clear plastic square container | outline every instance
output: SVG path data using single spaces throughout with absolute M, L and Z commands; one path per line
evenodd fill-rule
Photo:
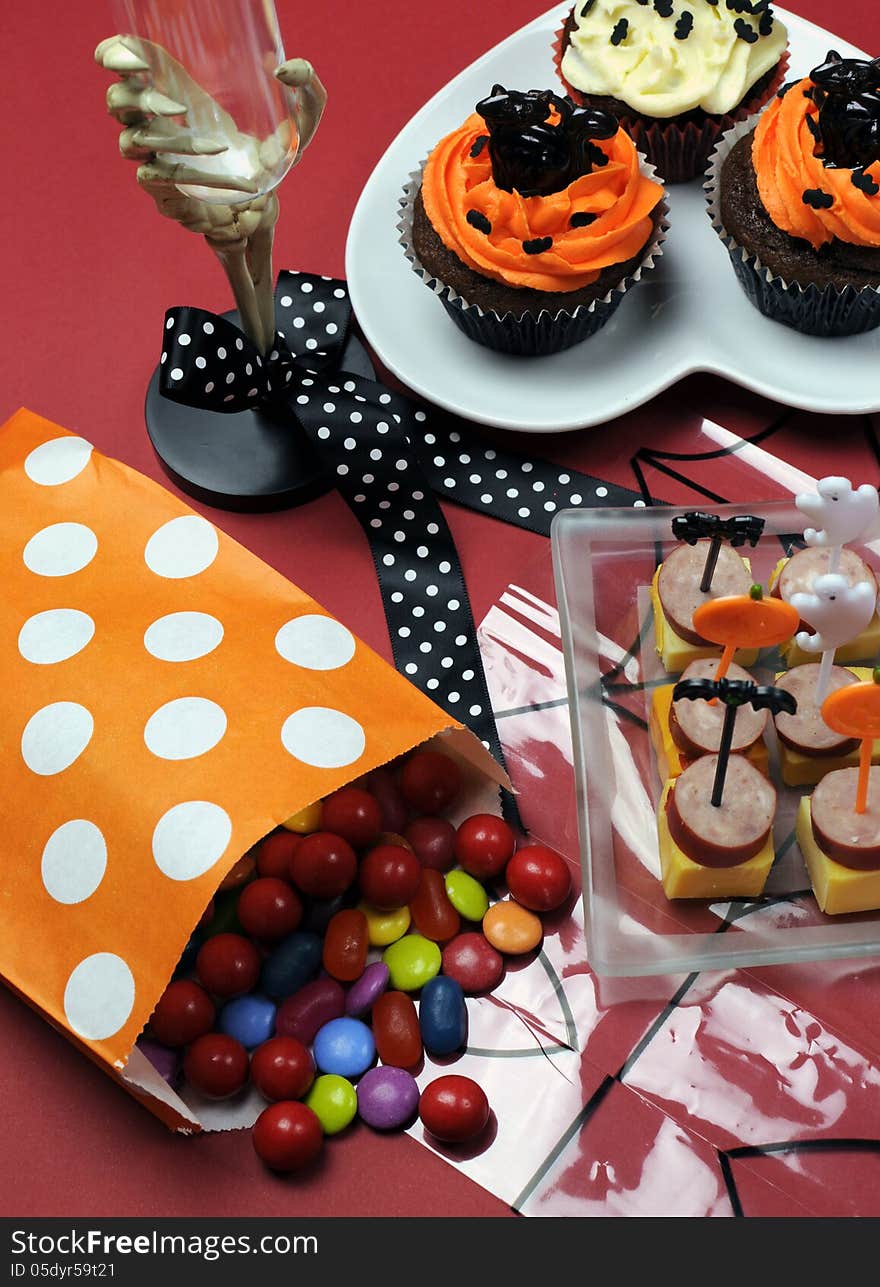
M 675 678 L 664 671 L 655 647 L 649 589 L 656 567 L 677 544 L 671 530 L 672 519 L 695 506 L 633 509 L 569 509 L 558 514 L 552 528 L 553 561 L 565 656 L 573 740 L 587 946 L 590 965 L 597 974 L 631 976 L 880 954 L 880 911 L 829 916 L 819 911 L 794 833 L 795 814 L 803 789 L 782 785 L 772 721 L 768 735 L 771 773 L 780 795 L 774 834 L 777 855 L 761 898 L 715 901 L 667 900 L 661 884 L 656 815 L 662 787 L 647 726 L 652 689 Z M 766 519 L 758 547 L 739 550 L 750 561 L 755 580 L 767 587 L 776 563 L 801 543 L 805 520 L 791 501 L 760 505 L 699 506 L 721 515 L 754 514 Z M 776 649 L 763 651 L 751 672 L 759 683 L 770 683 L 784 665 Z M 853 546 L 876 571 L 879 561 L 871 548 Z

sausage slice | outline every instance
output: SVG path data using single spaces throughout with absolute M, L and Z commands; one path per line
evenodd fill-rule
M 697 607 L 713 599 L 725 596 L 747 594 L 752 586 L 753 579 L 741 556 L 729 545 L 721 545 L 710 592 L 702 593 L 699 588 L 708 553 L 710 542 L 702 539 L 693 546 L 683 545 L 673 550 L 661 565 L 658 581 L 658 592 L 663 611 L 672 629 L 684 640 L 695 645 L 706 645 L 708 641 L 694 631 L 693 614 Z
M 695 761 L 676 780 L 667 797 L 667 819 L 671 836 L 688 857 L 703 866 L 721 868 L 736 866 L 759 853 L 768 838 L 775 814 L 777 797 L 775 787 L 742 755 L 732 755 L 729 761 L 722 804 L 716 807 L 710 803 L 718 756 L 708 755 Z
M 848 739 L 830 728 L 822 719 L 820 707 L 816 700 L 816 689 L 820 668 L 819 663 L 809 663 L 793 668 L 774 682 L 775 686 L 791 693 L 797 699 L 797 711 L 793 716 L 783 711 L 775 717 L 775 726 L 781 743 L 805 756 L 816 758 L 831 755 L 846 755 L 858 747 L 858 739 Z M 842 666 L 833 666 L 829 680 L 828 693 L 858 682 L 857 676 Z
M 811 809 L 813 833 L 817 843 L 827 856 L 847 867 L 859 870 L 870 870 L 880 867 L 880 767 L 870 769 L 866 812 L 861 814 L 856 813 L 855 806 L 859 770 L 853 767 L 834 771 L 827 775 L 816 787 L 812 796 Z
M 724 703 L 704 700 L 680 699 L 673 703 L 670 712 L 670 733 L 677 747 L 687 757 L 693 759 L 719 750 L 726 709 Z M 751 705 L 744 705 L 738 710 L 731 751 L 744 753 L 763 735 L 769 720 L 769 710 L 756 711 Z M 682 674 L 681 679 L 702 678 L 713 678 L 718 666 L 718 659 L 702 659 L 691 662 Z M 729 679 L 750 681 L 752 677 L 747 670 L 732 662 L 728 672 Z

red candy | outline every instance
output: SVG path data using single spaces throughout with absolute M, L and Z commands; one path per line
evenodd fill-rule
M 353 882 L 357 873 L 357 856 L 346 839 L 328 832 L 323 831 L 313 833 L 302 838 L 296 848 L 290 863 L 290 878 L 300 891 L 317 899 L 331 899 L 345 892 Z
M 490 1110 L 487 1098 L 481 1087 L 470 1078 L 456 1075 L 447 1075 L 439 1078 L 429 1084 L 421 1094 L 419 1105 L 419 1115 L 426 1130 L 441 1141 L 459 1143 L 473 1139 L 484 1129 L 488 1121 Z
M 271 1169 L 281 1172 L 292 1172 L 305 1168 L 317 1158 L 323 1148 L 323 1132 L 317 1115 L 304 1104 L 297 1101 L 286 1101 L 270 1105 L 261 1114 L 254 1125 L 252 1133 L 253 1146 L 259 1158 Z
M 200 949 L 196 958 L 196 972 L 200 981 L 208 991 L 218 997 L 229 998 L 242 995 L 252 990 L 256 984 L 260 973 L 261 960 L 257 948 L 249 939 L 235 933 L 221 933 L 207 940 Z
M 363 913 L 354 908 L 337 912 L 328 923 L 324 939 L 322 959 L 325 970 L 334 978 L 342 982 L 353 982 L 364 972 L 369 945 L 368 923 Z
M 300 1099 L 308 1092 L 314 1079 L 315 1069 L 312 1057 L 305 1045 L 292 1037 L 276 1036 L 271 1038 L 256 1049 L 251 1059 L 250 1072 L 252 1082 L 266 1098 L 275 1101 Z
M 198 1090 L 213 1098 L 225 1098 L 234 1094 L 244 1087 L 248 1079 L 249 1071 L 248 1055 L 244 1046 L 234 1038 L 222 1033 L 212 1032 L 198 1038 L 186 1051 L 184 1058 L 184 1073 L 187 1081 Z
M 265 837 L 252 851 L 256 860 L 256 867 L 260 876 L 289 880 L 290 865 L 293 854 L 303 838 L 298 834 L 282 828 Z
M 378 1055 L 383 1064 L 408 1069 L 415 1067 L 423 1057 L 423 1046 L 418 1017 L 413 1001 L 407 994 L 399 991 L 383 993 L 374 1003 L 371 1014 L 372 1029 Z
M 410 902 L 418 887 L 422 869 L 415 855 L 403 847 L 394 845 L 381 845 L 370 851 L 362 861 L 358 875 L 360 888 L 364 901 L 382 910 L 391 910 L 405 906 Z
M 347 786 L 327 797 L 322 806 L 322 829 L 340 836 L 356 848 L 364 848 L 375 843 L 383 826 L 383 811 L 377 799 L 366 790 L 353 786 Z
M 248 881 L 255 872 L 255 859 L 250 850 L 233 865 L 218 887 L 218 892 L 223 892 L 240 887 Z
M 502 872 L 514 852 L 516 841 L 513 831 L 502 818 L 486 813 L 473 815 L 459 826 L 455 842 L 455 857 L 462 868 L 477 879 L 484 880 L 493 878 Z
M 188 1045 L 212 1029 L 215 1017 L 215 1007 L 213 1001 L 199 984 L 193 981 L 182 979 L 170 983 L 159 1000 L 150 1019 L 150 1029 L 156 1040 L 167 1046 L 176 1048 Z
M 511 895 L 523 906 L 535 912 L 547 912 L 560 906 L 568 896 L 571 886 L 571 874 L 569 866 L 563 858 L 550 848 L 540 845 L 529 845 L 519 850 L 510 861 L 506 869 L 505 876 Z
M 243 888 L 237 903 L 237 916 L 244 931 L 259 940 L 269 942 L 277 940 L 292 932 L 298 927 L 303 915 L 302 902 L 294 889 L 286 882 L 276 877 L 260 877 Z
M 491 991 L 500 981 L 504 972 L 504 961 L 502 956 L 480 932 L 467 932 L 456 937 L 443 948 L 441 964 L 442 973 L 458 982 L 466 994 L 474 994 Z
M 456 829 L 448 820 L 440 818 L 422 817 L 414 820 L 405 828 L 404 837 L 411 845 L 422 866 L 445 872 L 451 869 L 455 863 L 455 851 Z
M 381 830 L 399 834 L 405 826 L 408 814 L 407 807 L 402 797 L 395 778 L 389 769 L 380 767 L 369 774 L 365 781 L 365 786 L 378 802 L 382 813 Z
M 339 982 L 329 977 L 321 977 L 308 983 L 283 1001 L 277 1010 L 275 1027 L 277 1034 L 296 1038 L 305 1045 L 311 1045 L 318 1031 L 324 1024 L 345 1014 L 345 991 Z
M 444 876 L 441 872 L 430 869 L 422 869 L 418 888 L 410 903 L 410 910 L 414 926 L 424 937 L 439 943 L 445 942 L 456 935 L 460 927 L 460 916 L 449 900 L 446 892 Z
M 456 763 L 447 756 L 437 751 L 426 750 L 417 752 L 409 758 L 401 771 L 400 788 L 405 801 L 414 809 L 423 814 L 435 815 L 445 811 L 453 802 L 458 794 L 461 784 L 461 773 Z

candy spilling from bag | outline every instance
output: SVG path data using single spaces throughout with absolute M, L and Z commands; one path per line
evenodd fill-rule
M 7 642 L 0 710 L 3 935 L 0 944 L 0 977 L 167 1124 L 188 1131 L 250 1125 L 266 1106 L 273 1060 L 245 1058 L 250 1089 L 227 1098 L 204 1093 L 204 1067 L 245 1070 L 240 1056 L 199 1057 L 206 1040 L 264 1048 L 284 1012 L 303 1010 L 303 989 L 347 985 L 347 1011 L 308 1059 L 339 1066 L 339 1050 L 357 1066 L 377 1039 L 361 1016 L 390 1001 L 399 1007 L 386 1022 L 402 1032 L 404 1000 L 421 990 L 419 1038 L 450 1043 L 463 1014 L 456 990 L 502 953 L 530 951 L 541 938 L 528 909 L 509 900 L 493 906 L 464 853 L 470 815 L 496 815 L 504 774 L 480 742 L 298 589 L 162 487 L 94 450 L 86 439 L 22 409 L 0 431 L 0 540 Z M 161 1050 L 136 1044 L 175 970 L 199 1013 L 221 1027 L 185 1044 L 189 1078 L 172 1086 Z M 376 1106 L 412 1095 L 394 1063 L 363 1071 L 356 1096 Z M 307 1090 L 319 1121 L 337 1121 L 348 1078 L 330 1067 Z M 360 781 L 383 816 L 379 834 L 364 822 L 346 840 L 345 785 Z M 258 973 L 248 988 L 218 991 L 212 968 Z M 273 1165 L 271 1138 L 285 1134 L 275 1103 L 261 1154 Z M 478 1118 L 483 1108 L 466 1086 L 448 1092 Z M 464 935 L 446 932 L 462 918 L 475 924 Z M 215 914 L 192 935 L 216 893 Z M 387 813 L 394 792 L 403 802 L 403 813 Z M 387 968 L 390 992 L 377 989 Z M 490 841 L 501 820 L 489 817 Z M 302 833 L 284 828 L 296 816 Z

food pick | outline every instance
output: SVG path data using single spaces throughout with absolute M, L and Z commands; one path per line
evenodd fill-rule
M 862 815 L 866 810 L 870 771 L 874 739 L 880 737 L 880 668 L 875 668 L 871 680 L 848 686 L 832 693 L 824 700 L 821 710 L 824 721 L 833 730 L 851 738 L 858 738 L 861 742 L 858 781 L 855 805 L 855 812 Z
M 752 586 L 749 595 L 726 596 L 698 606 L 693 616 L 694 628 L 703 638 L 723 646 L 723 652 L 714 679 L 718 681 L 724 678 L 737 650 L 770 647 L 783 643 L 795 633 L 800 621 L 799 612 L 785 601 L 764 596 L 763 588 L 757 584 Z
M 756 710 L 769 709 L 774 716 L 782 712 L 796 714 L 797 702 L 792 694 L 780 688 L 757 685 L 751 681 L 722 678 L 713 680 L 702 678 L 679 680 L 673 691 L 673 699 L 721 701 L 726 707 L 714 781 L 710 802 L 715 808 L 721 805 L 738 710 L 742 705 L 751 704 Z M 880 718 L 880 702 L 878 702 L 878 718 Z
M 876 585 L 866 580 L 851 586 L 845 577 L 837 572 L 823 573 L 816 578 L 811 591 L 793 593 L 789 601 L 803 620 L 813 627 L 815 632 L 799 631 L 795 639 L 802 651 L 812 654 L 822 653 L 816 693 L 817 702 L 820 706 L 826 697 L 836 649 L 858 636 L 868 626 L 876 610 L 877 594 Z
M 828 548 L 830 552 L 829 572 L 836 573 L 839 569 L 843 545 L 862 537 L 877 521 L 880 514 L 880 500 L 877 488 L 869 484 L 862 484 L 855 490 L 848 479 L 838 476 L 828 476 L 818 481 L 815 492 L 799 493 L 795 498 L 796 507 L 816 525 L 805 529 L 804 539 L 809 546 L 816 548 Z
M 749 543 L 754 549 L 763 532 L 765 520 L 753 516 L 737 515 L 723 520 L 719 515 L 698 511 L 689 511 L 672 520 L 673 537 L 694 546 L 700 539 L 708 539 L 710 543 L 700 585 L 700 593 L 708 593 L 711 589 L 712 582 L 722 542 L 726 539 L 734 548 Z

